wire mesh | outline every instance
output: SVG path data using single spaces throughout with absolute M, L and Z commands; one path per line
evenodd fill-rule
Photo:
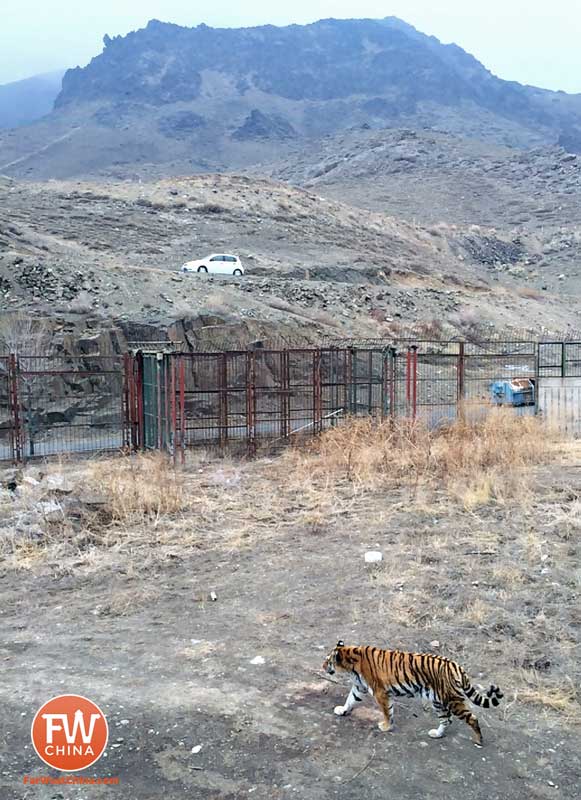
M 20 430 L 23 458 L 41 457 L 61 454 L 116 450 L 125 444 L 125 424 L 123 378 L 123 360 L 121 356 L 86 356 L 80 357 L 22 356 L 17 359 L 16 383 L 15 389 L 20 417 Z
M 10 360 L 8 356 L 0 356 L 0 460 L 11 460 L 15 457 L 14 448 L 14 417 L 11 399 L 10 384 Z
M 434 427 L 463 413 L 477 414 L 499 400 L 498 384 L 509 384 L 522 399 L 512 403 L 516 413 L 535 413 L 535 385 L 539 379 L 581 376 L 581 342 L 532 342 L 528 340 L 475 342 L 419 340 L 380 344 L 372 339 L 369 347 L 311 347 L 179 353 L 161 349 L 120 356 L 0 356 L 0 459 L 22 459 L 66 453 L 95 452 L 128 446 L 177 451 L 185 446 L 241 444 L 253 449 L 260 440 L 278 442 L 317 433 L 356 415 L 417 418 Z

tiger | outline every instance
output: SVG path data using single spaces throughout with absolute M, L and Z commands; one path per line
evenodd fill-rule
M 394 697 L 411 697 L 418 696 L 430 700 L 439 720 L 439 728 L 428 730 L 429 737 L 436 739 L 442 738 L 451 724 L 453 715 L 466 722 L 473 731 L 475 745 L 481 748 L 483 741 L 478 719 L 471 712 L 465 701 L 469 700 L 476 705 L 486 708 L 498 706 L 503 694 L 497 686 L 491 685 L 484 697 L 472 685 L 464 669 L 454 661 L 438 655 L 386 650 L 371 646 L 346 646 L 341 639 L 323 661 L 323 671 L 332 676 L 337 670 L 350 673 L 352 686 L 344 705 L 334 707 L 334 713 L 340 717 L 350 713 L 355 705 L 368 693 L 373 696 L 383 712 L 384 718 L 378 726 L 381 731 L 392 731 L 394 727 Z

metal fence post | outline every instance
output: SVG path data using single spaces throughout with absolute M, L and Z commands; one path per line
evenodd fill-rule
M 381 394 L 382 392 L 381 401 L 381 417 L 383 421 L 388 414 L 389 401 L 388 397 L 389 391 L 389 358 L 387 353 L 384 349 L 382 356 L 382 385 Z
M 218 377 L 219 381 L 218 395 L 219 399 L 219 442 L 221 447 L 224 447 L 228 438 L 228 404 L 227 391 L 228 385 L 227 362 L 227 357 L 226 353 L 222 353 L 219 359 L 219 373 Z
M 180 355 L 179 366 L 179 397 L 180 419 L 180 437 L 181 459 L 183 465 L 185 462 L 185 457 L 186 435 L 185 427 L 186 421 L 185 396 L 185 366 L 184 357 Z
M 133 385 L 131 367 L 131 356 L 127 352 L 123 357 L 123 376 L 122 399 L 122 406 L 123 428 L 122 436 L 123 446 L 127 448 L 131 447 L 133 422 Z
M 390 415 L 392 419 L 395 419 L 397 412 L 397 352 L 396 348 L 392 346 L 390 350 Z
M 353 414 L 354 406 L 354 382 L 355 378 L 354 373 L 354 348 L 348 348 L 346 355 L 346 404 L 349 416 Z
M 313 350 L 313 431 L 317 434 L 322 431 L 322 407 L 321 384 L 321 353 L 319 349 Z
M 412 419 L 415 420 L 417 415 L 417 397 L 418 375 L 418 346 L 414 344 L 411 348 L 412 354 Z
M 13 460 L 17 463 L 23 462 L 23 441 L 22 418 L 20 406 L 19 391 L 18 380 L 19 382 L 19 364 L 16 355 L 10 353 L 8 365 L 8 374 L 10 403 L 12 414 L 12 425 L 11 429 L 12 439 L 12 448 Z
M 409 419 L 410 414 L 411 394 L 411 350 L 409 345 L 406 352 L 406 415 Z
M 457 416 L 463 418 L 464 414 L 465 384 L 465 346 L 464 342 L 459 342 L 459 348 L 457 366 Z
M 368 415 L 372 415 L 373 405 L 373 351 L 369 349 L 368 358 Z
M 290 428 L 290 375 L 289 354 L 287 349 L 284 349 L 281 354 L 281 400 L 280 404 L 281 410 L 281 437 L 288 440 Z
M 256 451 L 256 360 L 254 351 L 247 352 L 246 365 L 246 415 L 247 437 L 247 443 L 249 450 L 253 455 Z
M 171 440 L 174 465 L 177 463 L 177 444 L 178 440 L 177 433 L 177 420 L 176 397 L 176 372 L 175 359 L 173 355 L 169 355 L 168 358 L 170 364 L 171 378 L 170 398 L 171 412 Z
M 135 371 L 134 375 L 135 381 L 136 405 L 137 423 L 135 429 L 136 433 L 135 448 L 144 449 L 145 445 L 145 429 L 144 406 L 144 381 L 143 374 L 144 370 L 143 363 L 143 354 L 139 352 L 135 354 L 134 363 L 134 367 Z

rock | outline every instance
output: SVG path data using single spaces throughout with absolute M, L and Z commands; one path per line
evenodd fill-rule
M 267 115 L 256 109 L 253 109 L 248 116 L 243 124 L 233 132 L 232 138 L 237 140 L 268 139 L 287 139 L 296 137 L 296 132 L 292 125 L 280 115 Z
M 250 664 L 255 665 L 261 665 L 265 664 L 265 659 L 261 656 L 255 656 L 250 662 Z
M 0 474 L 0 485 L 12 492 L 16 490 L 16 489 L 23 479 L 23 473 L 21 469 L 17 468 L 10 468 L 2 470 Z
M 383 554 L 379 551 L 366 551 L 364 558 L 366 563 L 377 563 L 383 561 Z
M 193 747 L 192 746 L 191 752 L 192 754 L 196 754 L 200 752 L 202 748 L 202 745 L 197 745 Z
M 36 504 L 35 508 L 44 518 L 48 522 L 54 522 L 59 521 L 64 517 L 62 506 L 56 501 L 48 500 L 50 501 L 42 501 Z
M 61 474 L 54 474 L 46 476 L 45 485 L 48 490 L 56 494 L 70 494 L 73 490 L 71 486 L 67 482 L 66 478 Z

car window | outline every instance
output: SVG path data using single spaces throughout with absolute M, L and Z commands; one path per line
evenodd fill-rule
M 221 261 L 223 260 L 223 256 L 219 255 L 215 255 L 217 256 L 213 256 L 210 260 L 212 262 L 217 261 Z
M 237 260 L 236 257 L 230 256 L 228 256 L 226 257 L 229 262 L 236 263 Z

